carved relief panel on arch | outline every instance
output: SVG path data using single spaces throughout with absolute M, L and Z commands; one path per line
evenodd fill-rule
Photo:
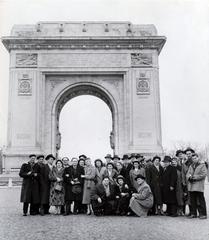
M 36 53 L 17 53 L 16 56 L 16 67 L 19 68 L 29 68 L 33 67 L 31 68 L 37 67 L 38 63 L 38 54 Z
M 140 73 L 138 78 L 137 76 L 136 78 L 136 94 L 139 95 L 150 95 L 150 77 L 147 76 L 149 75 L 145 73 Z
M 18 78 L 18 95 L 21 96 L 31 96 L 32 94 L 32 78 L 29 78 L 31 77 L 27 74 L 23 74 L 19 77 Z
M 153 63 L 152 54 L 153 53 L 149 53 L 139 52 L 137 53 L 131 53 L 131 66 L 134 67 L 151 67 Z

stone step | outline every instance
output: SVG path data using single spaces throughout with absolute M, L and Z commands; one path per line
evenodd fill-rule
M 0 174 L 0 187 L 6 187 L 21 186 L 22 182 L 22 178 L 19 177 L 18 174 Z

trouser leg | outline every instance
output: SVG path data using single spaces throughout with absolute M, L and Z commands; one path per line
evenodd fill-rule
M 191 215 L 193 215 L 197 216 L 197 197 L 196 192 L 190 192 L 190 196 L 191 208 L 191 212 L 190 210 Z
M 29 203 L 23 203 L 23 214 L 27 214 L 28 210 Z
M 199 202 L 197 206 L 198 212 L 199 212 L 199 216 L 205 216 L 207 215 L 206 204 L 204 196 L 204 193 L 202 192 L 197 192 L 196 195 L 197 193 L 198 202 Z

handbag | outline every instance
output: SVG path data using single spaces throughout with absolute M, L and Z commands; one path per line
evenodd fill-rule
M 72 193 L 76 194 L 80 194 L 82 191 L 81 185 L 76 184 L 72 186 Z
M 58 183 L 56 183 L 54 187 L 55 191 L 61 192 L 63 188 L 62 185 L 61 185 Z

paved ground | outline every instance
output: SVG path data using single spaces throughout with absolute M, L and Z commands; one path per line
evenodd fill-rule
M 66 217 L 53 215 L 41 217 L 42 216 L 32 216 L 22 217 L 22 206 L 19 202 L 20 188 L 5 188 L 0 190 L 0 240 L 50 240 L 63 239 L 78 240 L 83 239 L 94 240 L 98 239 L 105 240 L 127 239 L 132 240 L 149 240 L 172 240 L 176 239 L 193 240 L 205 240 L 209 239 L 209 219 L 205 220 L 193 219 L 188 219 L 184 217 L 173 218 L 169 217 L 161 217 L 155 216 L 146 218 L 128 217 L 98 217 L 82 215 L 76 216 L 71 215 Z M 206 200 L 209 208 L 209 185 L 206 186 Z

